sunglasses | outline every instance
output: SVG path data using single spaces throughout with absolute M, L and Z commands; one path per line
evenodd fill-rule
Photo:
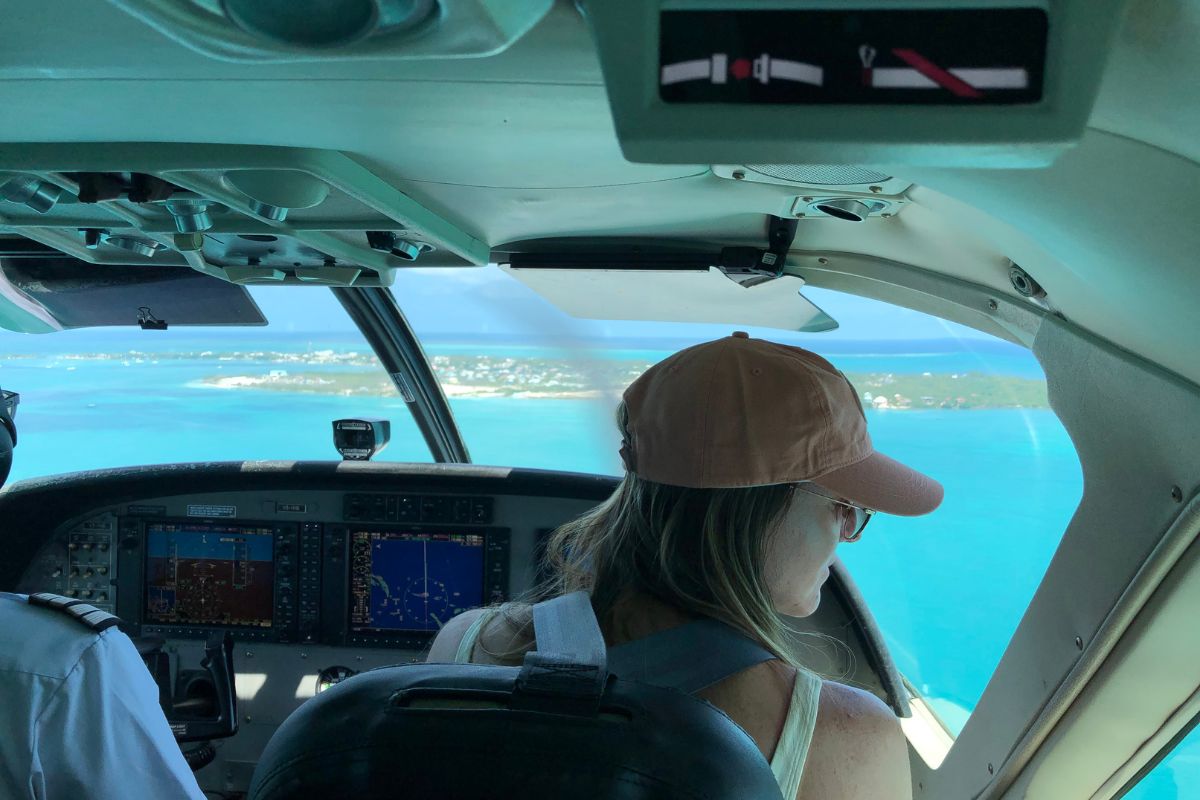
M 15 417 L 20 398 L 19 394 L 15 392 L 0 389 L 0 404 L 9 418 L 11 419 Z
M 841 542 L 855 542 L 859 540 L 863 531 L 874 514 L 874 510 L 854 505 L 829 494 L 814 483 L 808 482 L 792 483 L 793 488 L 821 497 L 830 501 L 840 507 L 842 522 L 840 536 Z

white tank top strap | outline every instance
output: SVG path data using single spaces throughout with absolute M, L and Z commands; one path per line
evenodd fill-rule
M 781 788 L 784 800 L 791 800 L 797 796 L 816 723 L 822 679 L 806 669 L 798 668 L 787 716 L 771 762 L 771 767 Z
M 469 663 L 475 647 L 484 626 L 492 620 L 500 610 L 496 608 L 485 608 L 468 628 L 458 646 L 454 661 L 456 663 Z

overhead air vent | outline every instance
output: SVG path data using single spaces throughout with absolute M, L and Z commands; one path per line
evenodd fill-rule
M 816 210 L 828 216 L 846 221 L 857 222 L 863 222 L 874 213 L 881 213 L 886 204 L 878 202 L 866 201 L 848 198 L 827 200 L 817 203 L 811 206 Z
M 5 181 L 0 177 L 0 199 L 11 202 L 23 204 L 39 214 L 43 214 L 51 210 L 61 198 L 63 193 L 61 188 L 53 184 L 35 177 L 24 175 L 18 175 Z
M 800 218 L 829 218 L 852 222 L 862 222 L 872 217 L 889 218 L 899 213 L 908 202 L 905 198 L 884 198 L 860 196 L 861 197 L 805 197 L 795 198 L 790 215 Z
M 359 59 L 421 59 L 474 57 L 495 54 L 505 49 L 539 22 L 553 6 L 553 0 L 111 0 L 116 5 L 168 37 L 207 55 L 232 61 L 272 61 L 281 62 Z
M 891 176 L 884 173 L 852 165 L 827 164 L 823 165 L 772 164 L 768 165 L 747 165 L 745 169 L 763 176 L 793 183 L 812 185 L 862 185 L 879 184 L 891 180 Z

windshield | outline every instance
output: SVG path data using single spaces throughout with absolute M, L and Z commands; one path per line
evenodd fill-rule
M 961 731 L 986 686 L 1082 495 L 1082 475 L 1073 444 L 1048 404 L 1043 370 L 1028 350 L 953 323 L 888 304 L 810 287 L 803 294 L 840 323 L 838 331 L 808 335 L 747 327 L 750 334 L 814 349 L 844 371 L 861 395 L 876 448 L 942 481 L 947 499 L 934 515 L 914 519 L 877 515 L 860 543 L 843 547 L 841 554 L 877 619 L 899 669 L 954 735 Z M 399 272 L 393 291 L 429 354 L 475 462 L 621 474 L 614 412 L 624 387 L 647 367 L 682 347 L 730 334 L 732 325 L 604 321 L 570 318 L 496 267 L 465 270 L 408 270 Z
M 837 331 L 809 335 L 746 327 L 751 334 L 815 349 L 844 371 L 861 395 L 877 448 L 939 479 L 946 487 L 945 504 L 931 516 L 913 519 L 878 515 L 861 542 L 843 548 L 842 557 L 861 588 L 901 672 L 954 735 L 962 729 L 1009 641 L 1082 495 L 1079 463 L 1069 437 L 1047 404 L 1044 375 L 1028 350 L 924 314 L 830 291 L 805 288 L 805 295 L 842 325 Z M 271 324 L 265 327 L 90 330 L 39 336 L 0 332 L 0 387 L 21 392 L 14 478 L 91 468 L 179 461 L 266 459 L 332 459 L 331 421 L 364 415 L 392 420 L 392 442 L 376 460 L 430 461 L 428 449 L 391 381 L 332 294 L 324 289 L 258 288 L 251 292 Z M 645 368 L 684 346 L 730 334 L 731 325 L 582 320 L 567 316 L 497 267 L 451 270 L 399 270 L 393 291 L 429 356 L 475 463 L 621 474 L 614 412 L 622 391 Z
M 10 480 L 89 469 L 188 461 L 337 459 L 332 442 L 332 422 L 336 419 L 367 416 L 392 420 L 392 442 L 375 460 L 431 461 L 429 452 L 399 393 L 344 310 L 327 288 L 252 288 L 251 293 L 270 323 L 264 327 L 171 327 L 167 330 L 144 330 L 134 327 L 23 334 L 0 330 L 0 387 L 21 393 L 17 418 L 18 441 Z

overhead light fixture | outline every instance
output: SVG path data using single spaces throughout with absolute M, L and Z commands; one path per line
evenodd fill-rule
M 285 45 L 313 48 L 331 48 L 347 46 L 377 34 L 389 34 L 413 30 L 437 15 L 437 0 L 220 0 L 224 13 L 236 25 L 249 34 Z
M 231 170 L 225 173 L 226 181 L 250 199 L 249 208 L 251 212 L 265 219 L 280 222 L 285 220 L 290 210 L 308 208 L 318 205 L 326 199 L 330 190 L 329 185 L 308 173 L 295 170 Z
M 45 213 L 52 209 L 59 200 L 63 193 L 62 188 L 56 185 L 32 176 L 17 176 L 4 183 L 0 188 L 0 197 L 11 202 L 21 203 L 38 213 Z

